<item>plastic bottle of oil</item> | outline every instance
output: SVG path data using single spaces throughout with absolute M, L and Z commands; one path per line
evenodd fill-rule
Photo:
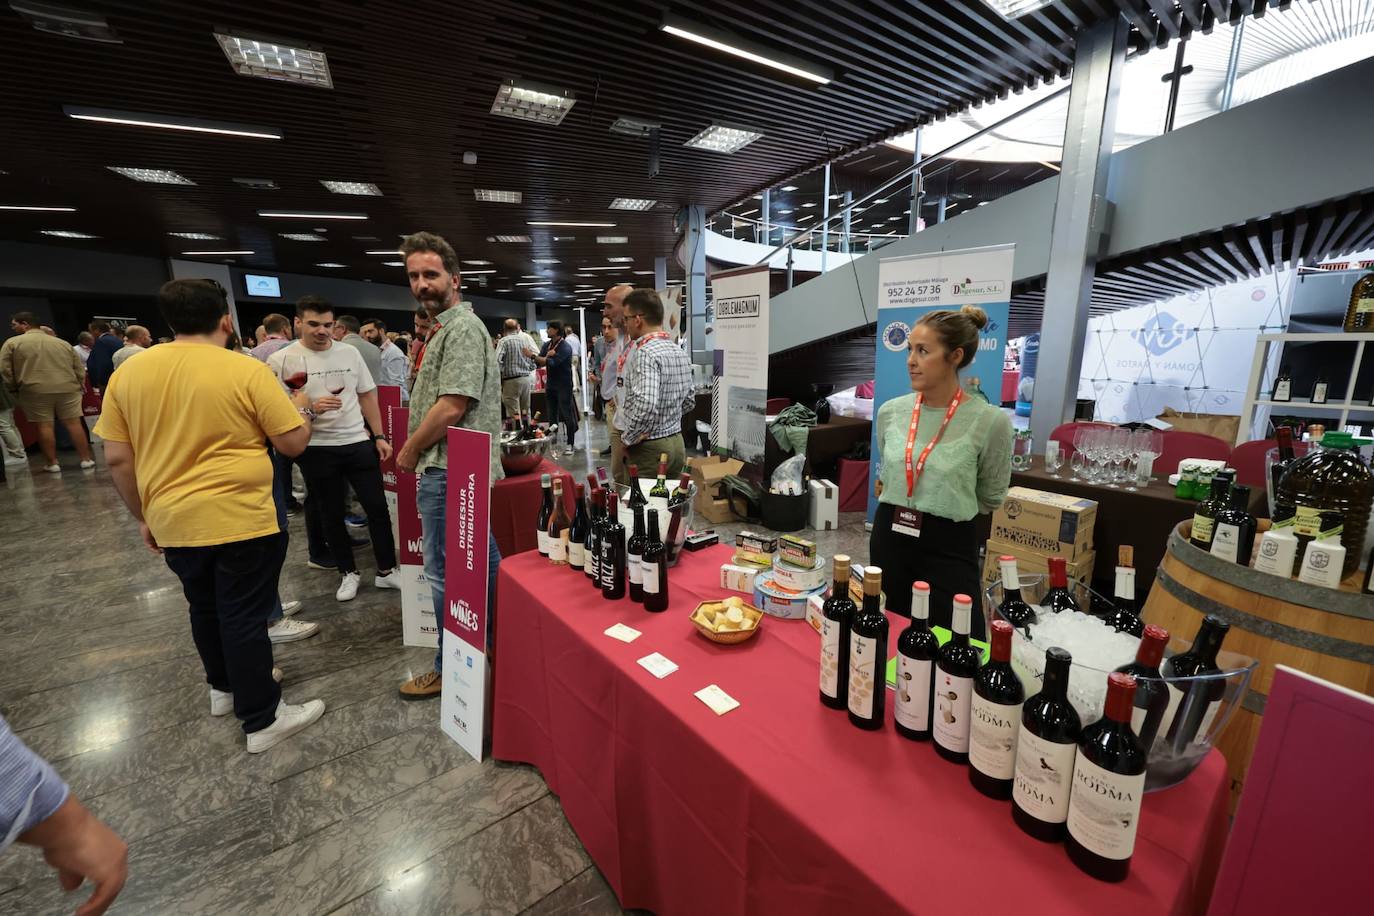
M 1342 544 L 1347 548 L 1342 577 L 1353 572 L 1359 564 L 1374 497 L 1374 471 L 1363 461 L 1355 447 L 1352 434 L 1342 431 L 1328 431 L 1321 438 L 1321 448 L 1295 461 L 1281 477 L 1276 503 L 1294 508 L 1296 517 L 1295 530 L 1300 542 L 1299 555 L 1318 533 L 1323 512 L 1329 517 L 1336 512 L 1343 516 Z

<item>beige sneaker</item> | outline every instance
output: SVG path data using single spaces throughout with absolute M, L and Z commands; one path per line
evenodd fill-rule
M 400 686 L 398 690 L 402 699 L 409 700 L 421 700 L 434 698 L 440 696 L 442 685 L 441 675 L 432 670 L 411 679 Z

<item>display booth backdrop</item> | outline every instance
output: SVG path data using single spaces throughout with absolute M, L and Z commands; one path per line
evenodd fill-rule
M 761 464 L 765 461 L 766 405 L 768 391 L 770 274 L 767 266 L 737 269 L 713 275 L 713 319 L 711 335 L 714 346 L 712 441 L 714 449 L 749 463 Z

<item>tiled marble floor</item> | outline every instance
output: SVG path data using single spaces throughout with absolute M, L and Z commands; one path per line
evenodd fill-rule
M 353 603 L 335 602 L 336 575 L 306 569 L 302 518 L 291 519 L 292 549 L 282 577 L 282 595 L 306 603 L 296 618 L 321 623 L 319 636 L 275 648 L 288 701 L 321 697 L 329 708 L 318 724 L 261 756 L 249 757 L 236 720 L 209 717 L 207 692 L 176 577 L 143 547 L 103 467 L 83 474 L 68 453 L 61 476 L 12 469 L 0 496 L 6 580 L 0 581 L 0 710 L 29 745 L 52 761 L 80 798 L 130 842 L 131 879 L 111 912 L 130 914 L 439 914 L 462 913 L 598 914 L 622 912 L 537 771 L 529 766 L 471 761 L 436 728 L 437 703 L 406 703 L 396 696 L 395 685 L 429 666 L 432 651 L 401 648 L 398 594 L 365 587 Z M 0 915 L 32 916 L 75 910 L 40 857 L 29 847 L 15 846 L 0 855 Z M 868 554 L 861 516 L 855 514 L 837 531 L 816 534 L 824 555 L 847 549 L 860 561 Z M 593 423 L 590 448 L 561 461 L 583 474 L 606 439 L 603 426 Z M 357 551 L 365 575 L 374 567 L 369 549 Z

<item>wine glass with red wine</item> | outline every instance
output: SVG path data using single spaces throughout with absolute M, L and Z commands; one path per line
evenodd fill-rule
M 304 357 L 296 354 L 288 354 L 284 356 L 281 368 L 281 378 L 284 384 L 293 391 L 302 389 L 308 381 L 308 369 Z

